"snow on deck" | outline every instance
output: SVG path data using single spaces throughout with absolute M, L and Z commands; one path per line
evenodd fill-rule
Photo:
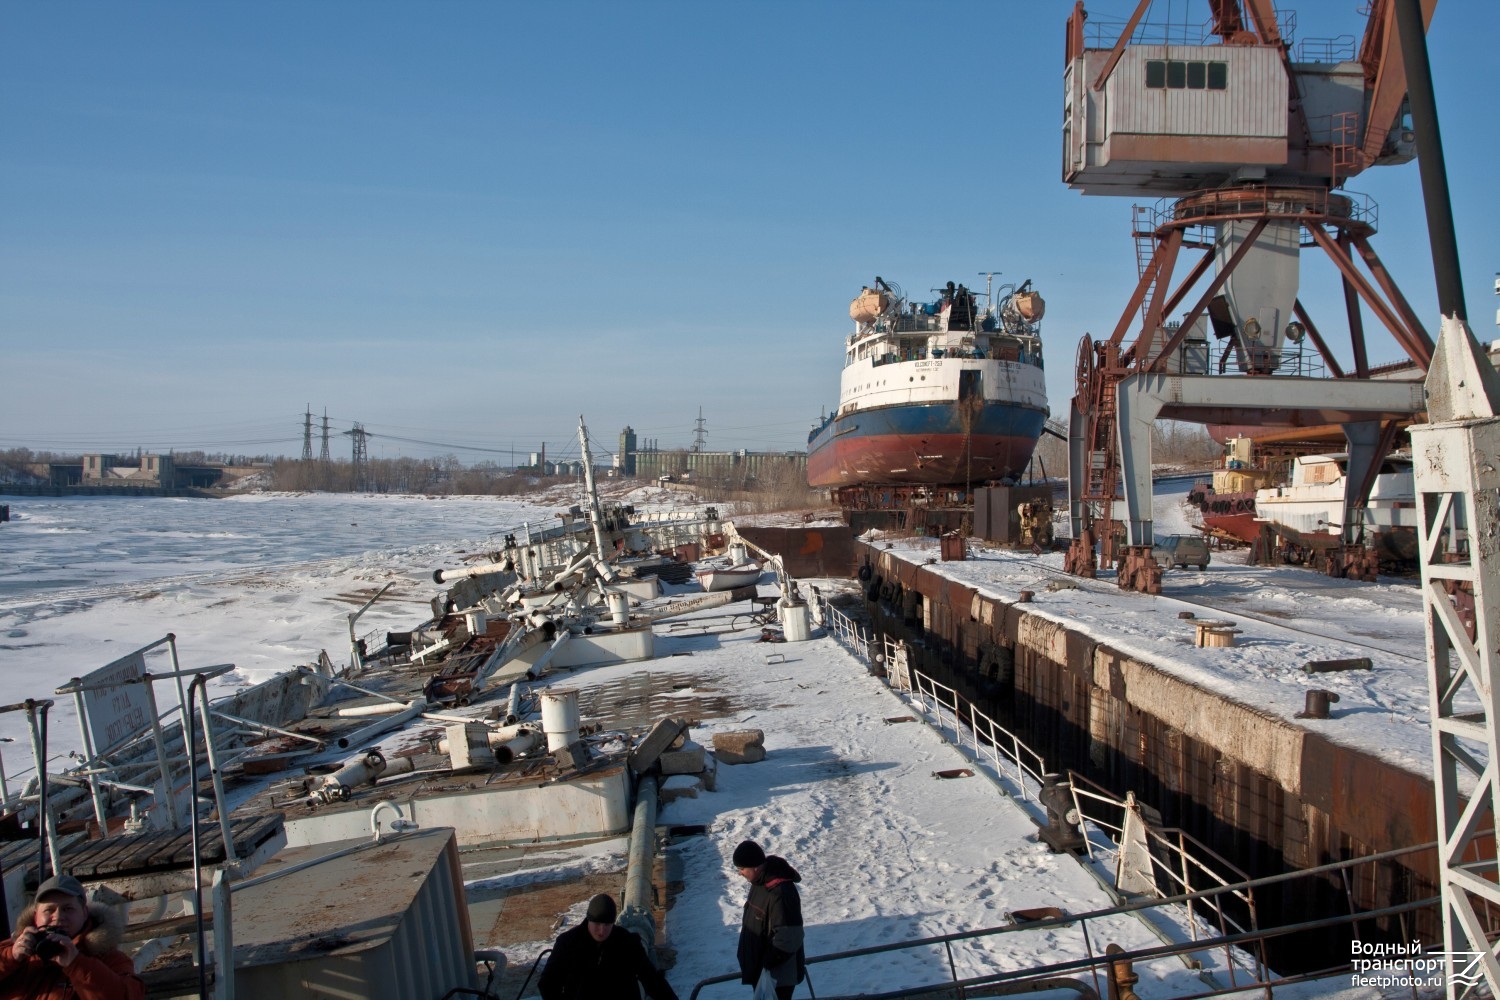
M 1009 910 L 1052 905 L 1072 912 L 1109 906 L 1107 895 L 1077 863 L 1040 845 L 1031 819 L 982 772 L 920 721 L 887 724 L 884 719 L 917 714 L 829 637 L 793 645 L 759 643 L 757 629 L 717 637 L 682 635 L 659 627 L 658 661 L 558 675 L 567 685 L 593 685 L 643 669 L 678 673 L 685 690 L 719 688 L 739 710 L 727 718 L 705 719 L 694 732 L 707 746 L 714 730 L 753 727 L 766 732 L 767 762 L 720 768 L 718 790 L 665 806 L 662 824 L 708 826 L 708 833 L 670 847 L 684 881 L 664 928 L 677 962 L 669 977 L 684 999 L 697 980 L 731 971 L 745 887 L 727 861 L 736 842 L 749 836 L 785 857 L 802 873 L 810 955 L 1000 924 Z M 185 666 L 235 662 L 231 683 L 246 683 L 328 651 L 337 663 L 347 656 L 347 613 L 359 606 L 337 596 L 398 580 L 401 597 L 374 607 L 359 629 L 408 628 L 423 617 L 433 567 L 452 565 L 526 519 L 540 524 L 558 508 L 511 499 L 282 496 L 211 501 L 46 497 L 13 502 L 13 521 L 0 529 L 11 560 L 0 569 L 0 700 L 47 696 L 54 686 L 175 631 Z M 1335 738 L 1374 739 L 1418 765 L 1425 750 L 1425 728 L 1409 725 L 1425 719 L 1420 648 L 1420 603 L 1413 586 L 1347 584 L 1296 571 L 1247 571 L 1219 554 L 1207 572 L 1169 571 L 1162 598 L 1122 594 L 1107 580 L 1049 594 L 1044 585 L 1061 576 L 1058 556 L 1035 560 L 988 553 L 965 563 L 935 564 L 939 570 L 1008 599 L 1020 589 L 1037 590 L 1036 611 L 1058 616 L 1197 681 L 1280 713 L 1296 712 L 1309 685 L 1341 692 L 1335 719 L 1314 723 Z M 812 967 L 819 996 L 930 981 L 941 955 L 894 954 Z M 1180 596 L 1256 599 L 1269 624 L 1234 615 L 1245 633 L 1236 649 L 1194 650 L 1175 614 Z M 984 960 L 960 948 L 961 971 L 1009 969 L 1085 956 L 1088 948 L 1076 926 L 994 939 Z M 1143 996 L 1174 996 L 1202 987 L 1175 959 L 1137 969 Z M 1123 916 L 1089 928 L 1096 955 L 1111 940 L 1133 949 L 1158 943 L 1141 922 Z M 1294 668 L 1301 659 L 1371 654 L 1374 673 L 1302 676 Z M 61 698 L 53 720 L 54 753 L 78 741 Z M 26 741 L 20 715 L 0 716 L 0 733 Z M 12 744 L 5 763 L 13 778 L 30 756 Z M 944 781 L 932 772 L 968 766 L 975 776 Z M 741 996 L 745 988 L 725 986 L 708 995 Z M 919 543 L 902 543 L 911 558 L 922 558 Z M 529 962 L 523 947 L 511 962 Z

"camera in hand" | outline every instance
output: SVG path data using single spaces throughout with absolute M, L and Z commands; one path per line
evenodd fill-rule
M 49 960 L 64 953 L 65 945 L 58 936 L 50 932 L 44 932 L 35 940 L 32 951 L 37 957 L 44 960 Z

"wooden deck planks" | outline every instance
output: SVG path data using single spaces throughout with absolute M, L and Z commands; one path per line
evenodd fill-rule
M 193 845 L 190 827 L 176 830 L 146 832 L 82 842 L 63 851 L 61 869 L 85 881 L 129 877 L 187 868 L 192 865 Z M 237 857 L 246 857 L 284 828 L 284 813 L 231 819 L 230 832 Z M 0 846 L 0 864 L 7 870 L 23 866 L 29 870 L 28 883 L 36 885 L 37 846 L 35 842 L 17 841 Z M 226 855 L 218 822 L 200 824 L 198 843 L 201 863 L 211 866 L 223 863 Z

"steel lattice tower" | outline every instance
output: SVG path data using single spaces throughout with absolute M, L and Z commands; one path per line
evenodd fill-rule
M 311 434 L 312 424 L 310 403 L 304 415 L 304 417 L 302 461 L 305 463 L 310 463 L 312 457 L 311 450 L 311 443 L 312 439 Z
M 329 447 L 330 427 L 328 418 L 325 411 L 322 420 L 322 444 L 320 460 L 325 467 L 331 463 L 331 459 Z
M 700 405 L 698 418 L 695 423 L 694 438 L 692 449 L 693 452 L 699 452 L 703 451 L 707 435 L 706 424 Z
M 352 439 L 352 470 L 353 488 L 357 491 L 365 491 L 368 487 L 366 482 L 368 465 L 367 450 L 367 440 L 368 434 L 357 421 L 351 430 L 346 432 Z

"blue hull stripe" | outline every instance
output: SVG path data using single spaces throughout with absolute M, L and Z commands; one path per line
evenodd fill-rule
M 962 434 L 965 430 L 959 405 L 955 403 L 892 406 L 854 412 L 830 422 L 810 438 L 809 452 L 815 452 L 836 438 L 899 435 L 917 436 Z M 1044 411 L 1002 403 L 988 403 L 978 412 L 971 429 L 975 436 L 1040 437 L 1047 415 Z

